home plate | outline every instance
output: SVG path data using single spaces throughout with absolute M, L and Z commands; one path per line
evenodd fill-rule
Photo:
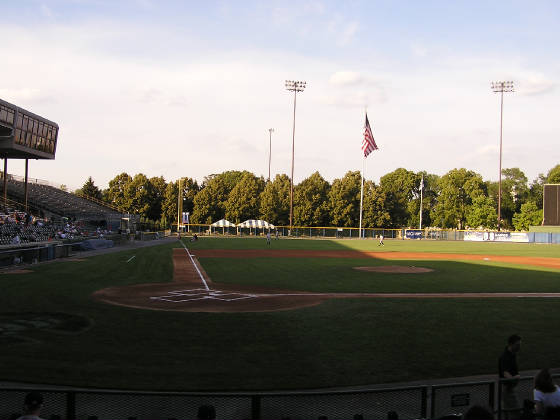
M 490 260 L 490 258 L 484 257 L 483 260 L 488 261 Z
M 178 303 L 183 302 L 205 300 L 211 300 L 226 301 L 226 302 L 259 297 L 258 295 L 252 294 L 244 294 L 233 292 L 225 292 L 217 290 L 195 289 L 190 289 L 188 290 L 171 291 L 166 294 L 168 295 L 149 297 L 153 300 L 160 300 Z

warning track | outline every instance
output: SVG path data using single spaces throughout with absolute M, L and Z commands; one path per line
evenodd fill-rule
M 560 293 L 322 293 L 282 290 L 251 286 L 214 284 L 199 263 L 197 258 L 373 258 L 387 260 L 474 260 L 498 262 L 560 269 L 560 258 L 528 257 L 462 254 L 344 251 L 274 250 L 270 249 L 258 250 L 196 250 L 196 257 L 185 247 L 173 249 L 174 277 L 172 283 L 143 284 L 102 289 L 94 293 L 93 297 L 106 303 L 144 309 L 189 312 L 256 312 L 286 310 L 317 305 L 328 299 L 339 298 L 368 298 L 372 299 L 389 298 L 423 299 L 474 298 L 560 298 Z

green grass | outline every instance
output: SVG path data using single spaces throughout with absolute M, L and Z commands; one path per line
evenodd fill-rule
M 92 324 L 86 331 L 74 334 L 38 330 L 27 333 L 34 341 L 3 344 L 0 362 L 0 380 L 6 380 L 96 387 L 159 390 L 243 390 L 319 388 L 493 373 L 508 335 L 515 332 L 523 335 L 523 346 L 519 361 L 522 369 L 560 366 L 560 335 L 547 331 L 560 323 L 559 301 L 555 299 L 382 299 L 332 299 L 314 307 L 267 313 L 222 314 L 161 312 L 113 306 L 92 300 L 91 294 L 96 290 L 113 285 L 170 281 L 172 277 L 171 249 L 180 243 L 87 258 L 84 262 L 64 262 L 35 266 L 30 274 L 0 275 L 2 313 L 45 312 L 62 312 L 87 318 Z M 242 282 L 296 290 L 331 291 L 559 291 L 560 272 L 529 267 L 444 261 L 392 261 L 388 263 L 433 267 L 434 273 L 407 275 L 377 275 L 352 270 L 351 266 L 384 264 L 388 261 L 369 259 L 283 259 L 279 258 L 235 259 L 204 258 L 200 261 L 215 282 Z M 476 253 L 510 255 L 559 256 L 560 247 L 525 244 L 481 244 L 446 242 L 387 241 L 385 250 Z M 281 240 L 273 242 L 272 248 L 301 249 L 378 249 L 374 241 Z M 195 252 L 201 248 L 265 248 L 265 239 L 202 239 L 196 243 L 186 243 Z
M 560 244 L 510 243 L 486 242 L 451 241 L 439 241 L 425 240 L 421 241 L 390 239 L 385 239 L 386 247 L 379 247 L 377 241 L 372 239 L 361 240 L 301 239 L 282 239 L 278 240 L 272 240 L 271 249 L 287 249 L 296 250 L 300 249 L 325 250 L 354 250 L 384 252 L 421 252 L 444 253 L 481 254 L 542 257 L 560 257 Z M 193 249 L 263 249 L 267 247 L 265 238 L 223 238 L 203 237 L 195 244 L 184 239 L 187 246 Z

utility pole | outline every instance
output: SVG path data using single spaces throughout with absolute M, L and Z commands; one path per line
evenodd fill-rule
M 269 153 L 268 176 L 268 180 L 270 183 L 271 175 L 271 136 L 273 131 L 274 133 L 274 129 L 272 128 L 270 128 L 268 129 L 269 133 Z
M 291 177 L 290 196 L 290 226 L 289 235 L 291 235 L 293 224 L 293 190 L 294 168 L 294 162 L 295 140 L 295 127 L 296 105 L 296 98 L 297 92 L 303 92 L 306 86 L 306 81 L 297 81 L 285 80 L 285 86 L 288 91 L 294 91 L 293 123 L 292 153 Z
M 498 203 L 498 232 L 501 228 L 501 200 L 502 190 L 501 186 L 502 170 L 502 144 L 503 122 L 503 96 L 504 92 L 514 92 L 513 81 L 501 81 L 497 82 L 492 82 L 491 87 L 494 93 L 501 93 L 500 122 L 500 136 L 499 159 L 499 180 Z
M 424 181 L 424 177 L 422 173 L 422 177 L 420 185 L 420 203 L 419 222 L 419 228 L 421 231 L 422 227 L 422 219 L 423 195 Z

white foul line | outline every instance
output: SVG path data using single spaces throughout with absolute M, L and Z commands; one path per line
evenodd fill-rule
M 194 260 L 192 255 L 189 251 L 188 249 L 183 242 L 182 238 L 180 241 L 182 245 L 186 251 L 191 260 L 191 261 L 199 275 L 204 285 L 205 289 L 209 291 L 210 289 L 207 284 L 204 278 Z
M 135 255 L 133 256 L 126 261 L 127 263 L 131 261 L 131 260 L 135 258 Z

